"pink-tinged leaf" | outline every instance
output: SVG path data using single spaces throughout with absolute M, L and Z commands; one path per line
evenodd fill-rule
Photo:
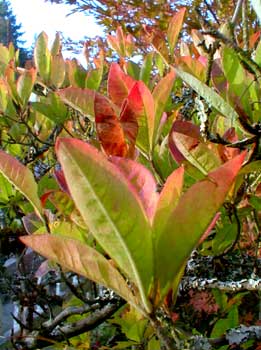
M 61 89 L 56 93 L 60 96 L 61 100 L 73 108 L 77 110 L 82 114 L 87 117 L 91 120 L 94 120 L 94 107 L 95 91 L 85 88 L 86 89 L 71 87 L 63 89 Z
M 218 151 L 221 158 L 223 162 L 227 162 L 229 160 L 233 158 L 240 153 L 240 149 L 238 149 L 233 147 L 229 147 L 222 145 L 219 144 L 218 147 Z M 238 138 L 235 131 L 235 128 L 231 127 L 233 128 L 229 128 L 225 133 L 224 132 L 223 139 L 231 143 L 238 141 Z
M 155 106 L 155 115 L 154 136 L 153 135 L 154 142 L 154 146 L 157 142 L 161 132 L 160 123 L 164 110 L 165 107 L 171 92 L 174 82 L 175 78 L 175 74 L 174 70 L 171 70 L 165 77 L 161 79 L 153 91 L 152 95 L 154 100 Z
M 31 248 L 41 255 L 59 264 L 63 267 L 68 269 L 102 285 L 115 291 L 119 295 L 131 304 L 137 305 L 137 301 L 123 277 L 112 264 L 93 248 L 76 240 L 71 239 L 64 236 L 45 234 L 41 235 L 36 235 L 19 237 L 23 243 Z
M 157 236 L 158 232 L 162 230 L 164 225 L 168 222 L 170 216 L 177 205 L 181 195 L 183 186 L 184 168 L 180 167 L 172 172 L 172 173 L 167 179 L 161 192 L 159 197 L 155 214 L 153 221 L 154 233 L 154 237 Z
M 170 53 L 173 54 L 174 50 L 175 47 L 180 33 L 183 23 L 186 10 L 185 6 L 184 8 L 181 8 L 172 18 L 169 24 L 167 35 L 169 45 L 170 49 Z
M 135 119 L 138 123 L 138 127 L 137 144 L 143 151 L 148 152 L 152 151 L 153 147 L 154 121 L 155 121 L 154 116 L 155 114 L 154 101 L 150 91 L 147 87 L 142 81 L 137 81 L 131 90 L 126 100 L 126 102 L 123 108 L 120 116 L 120 120 L 122 124 L 126 124 L 130 121 L 131 125 L 134 126 Z
M 182 153 L 180 151 L 175 142 L 175 140 L 173 136 L 175 132 L 183 134 L 189 136 L 194 139 L 195 139 L 194 144 L 190 145 L 193 147 L 193 146 L 198 144 L 198 142 L 200 135 L 200 131 L 199 127 L 194 124 L 190 122 L 182 121 L 179 120 L 174 122 L 171 131 L 169 135 L 169 145 L 171 153 L 175 161 L 179 164 L 180 164 L 186 159 Z
M 135 80 L 131 77 L 123 72 L 119 65 L 116 63 L 112 63 L 110 69 L 108 77 L 108 92 L 109 96 L 113 103 L 114 103 L 119 107 L 121 107 L 124 100 L 128 95 L 131 89 L 135 83 Z
M 35 213 L 32 213 L 28 214 L 22 218 L 22 221 L 25 229 L 28 234 L 33 234 L 41 228 L 45 228 L 43 227 L 43 223 Z
M 206 238 L 208 237 L 212 230 L 215 226 L 221 215 L 221 214 L 219 211 L 214 217 L 210 224 L 206 230 L 201 237 L 198 243 L 199 244 L 203 243 Z
M 119 267 L 124 273 L 137 287 L 140 293 L 144 309 L 149 312 L 151 311 L 151 305 L 147 298 L 147 294 L 150 287 L 153 272 L 151 230 L 148 219 L 139 198 L 127 179 L 122 174 L 115 165 L 108 161 L 106 156 L 90 145 L 82 141 L 75 139 L 58 139 L 56 146 L 56 152 L 63 169 L 65 177 L 73 199 L 83 219 L 95 238 L 112 259 L 116 262 Z
M 173 281 L 180 271 L 189 257 L 192 251 L 198 243 L 203 234 L 210 224 L 220 207 L 224 202 L 229 191 L 238 173 L 246 155 L 246 152 L 243 153 L 223 165 L 216 170 L 210 173 L 206 179 L 198 182 L 189 188 L 181 198 L 177 206 L 175 207 L 163 229 L 157 237 L 155 244 L 155 261 L 157 261 L 157 278 L 156 285 L 158 285 L 160 297 L 161 301 L 167 294 L 169 290 L 173 285 Z
M 44 221 L 42 214 L 42 209 L 40 200 L 38 196 L 38 188 L 33 175 L 31 171 L 17 160 L 13 157 L 1 150 L 0 151 L 0 171 L 4 176 L 9 181 L 30 201 L 34 208 L 36 212 L 40 217 Z
M 64 174 L 62 170 L 55 170 L 54 172 L 54 176 L 58 184 L 62 191 L 66 192 L 69 196 L 70 194 L 69 189 L 67 184 L 66 181 Z
M 95 116 L 96 128 L 100 144 L 107 155 L 113 155 L 123 157 L 127 156 L 128 151 L 128 147 L 125 141 L 125 136 L 123 130 L 110 101 L 105 97 L 97 93 L 95 96 L 95 105 L 94 103 Z
M 128 180 L 134 188 L 142 203 L 150 222 L 152 221 L 157 203 L 158 199 L 157 186 L 155 179 L 148 169 L 142 165 L 132 160 L 118 157 L 110 157 L 110 161 L 117 166 L 119 170 Z

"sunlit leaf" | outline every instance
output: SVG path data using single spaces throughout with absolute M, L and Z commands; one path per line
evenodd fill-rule
M 113 103 L 115 103 L 120 108 L 124 100 L 128 95 L 131 89 L 135 83 L 135 80 L 129 76 L 125 74 L 117 63 L 112 63 L 110 67 L 110 69 L 108 79 L 108 92 L 109 96 Z
M 159 131 L 160 121 L 166 104 L 171 92 L 174 82 L 175 78 L 175 74 L 174 70 L 171 70 L 165 77 L 161 79 L 153 91 L 152 95 L 154 100 L 155 106 L 155 115 L 154 136 L 154 144 L 156 144 L 159 136 L 160 136 L 160 129 Z
M 170 53 L 173 54 L 174 49 L 176 45 L 179 35 L 180 31 L 182 27 L 186 10 L 185 6 L 184 8 L 181 8 L 172 18 L 169 24 L 167 35 L 168 41 L 170 48 Z
M 49 81 L 50 69 L 50 63 L 51 57 L 50 52 L 48 48 L 48 38 L 47 33 L 43 32 L 41 33 L 40 33 L 36 41 L 34 52 L 34 59 L 36 67 L 40 75 L 44 82 L 48 82 Z
M 116 262 L 122 270 L 136 285 L 140 293 L 144 307 L 148 311 L 152 310 L 146 296 L 150 286 L 152 275 L 152 247 L 150 227 L 141 203 L 137 195 L 123 175 L 118 171 L 117 167 L 107 160 L 103 154 L 93 147 L 82 141 L 74 139 L 59 139 L 56 145 L 56 149 L 58 157 L 63 169 L 65 177 L 73 199 L 83 218 L 94 236 L 102 247 Z
M 23 106 L 25 106 L 27 103 L 29 99 L 32 92 L 33 87 L 36 79 L 37 72 L 35 68 L 31 68 L 30 70 L 24 70 L 22 74 L 20 76 L 17 82 L 17 91 L 21 100 Z
M 149 90 L 146 86 L 142 81 L 137 81 L 131 90 L 126 100 L 126 105 L 125 105 L 120 117 L 121 122 L 126 122 L 130 119 L 129 114 L 131 114 L 134 122 L 137 121 L 139 127 L 138 129 L 137 144 L 140 148 L 146 152 L 150 152 L 153 148 L 154 121 L 154 117 L 155 111 L 153 98 Z
M 110 262 L 94 249 L 76 240 L 70 239 L 66 237 L 57 235 L 44 234 L 42 235 L 36 235 L 19 237 L 23 243 L 30 247 L 41 255 L 57 263 L 70 270 L 113 290 L 124 299 L 132 304 L 136 305 L 137 301 L 131 292 L 131 291 L 121 274 L 116 270 Z
M 1 150 L 0 151 L 0 172 L 20 191 L 31 203 L 39 216 L 42 218 L 42 212 L 41 203 L 38 197 L 37 189 L 37 185 L 34 179 L 32 172 L 25 166 L 13 157 Z
M 51 59 L 50 76 L 50 81 L 56 88 L 60 88 L 62 85 L 64 81 L 65 77 L 65 63 L 62 55 L 61 53 L 50 57 L 52 58 Z
M 57 92 L 57 93 L 65 103 L 66 103 L 73 108 L 74 108 L 87 117 L 91 120 L 94 121 L 94 105 L 95 91 L 86 88 L 84 89 L 74 87 L 70 87 L 68 88 L 62 89 Z
M 190 74 L 183 71 L 179 69 L 175 68 L 176 72 L 180 77 L 183 80 L 198 93 L 201 97 L 205 99 L 208 104 L 213 107 L 225 117 L 231 120 L 232 121 L 234 121 L 238 119 L 238 115 L 235 110 L 231 107 L 229 103 L 227 102 L 218 94 L 211 88 Z
M 167 222 L 163 227 L 163 229 L 157 237 L 155 244 L 155 258 L 157 262 L 158 280 L 157 282 L 159 287 L 161 297 L 164 297 L 172 285 L 173 280 L 183 266 L 200 239 L 202 235 L 211 222 L 214 216 L 224 201 L 229 190 L 244 160 L 245 152 L 210 173 L 206 179 L 198 182 L 189 188 L 181 198 L 178 204 L 173 210 Z
M 153 62 L 154 52 L 149 52 L 144 58 L 141 68 L 140 73 L 139 80 L 142 80 L 148 87 L 151 77 L 151 73 L 153 65 Z

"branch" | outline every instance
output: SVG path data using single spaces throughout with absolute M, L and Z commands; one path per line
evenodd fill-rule
M 208 279 L 206 278 L 188 277 L 184 277 L 181 282 L 180 287 L 180 292 L 191 289 L 203 290 L 210 289 L 218 289 L 227 292 L 238 292 L 243 290 L 254 291 L 261 291 L 261 279 L 258 278 L 242 279 L 238 281 L 220 281 L 216 278 L 212 278 Z
M 224 335 L 218 338 L 208 339 L 201 336 L 195 336 L 190 338 L 191 345 L 193 350 L 211 350 L 214 346 L 231 345 L 239 345 L 248 341 L 249 340 L 254 340 L 258 341 L 261 340 L 261 326 L 251 326 L 247 327 L 241 324 L 239 327 L 228 330 Z

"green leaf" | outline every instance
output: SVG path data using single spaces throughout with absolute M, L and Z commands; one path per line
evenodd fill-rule
M 205 99 L 208 104 L 213 107 L 225 117 L 229 119 L 233 122 L 237 120 L 238 119 L 238 115 L 234 109 L 218 94 L 211 88 L 190 74 L 183 71 L 177 68 L 175 68 L 176 73 L 180 76 L 181 79 L 198 93 L 201 97 Z
M 154 52 L 149 52 L 145 57 L 143 63 L 141 67 L 139 78 L 139 80 L 142 80 L 149 88 L 150 77 L 151 79 L 151 73 L 153 66 L 153 62 Z
M 169 24 L 167 35 L 171 55 L 173 55 L 174 49 L 176 45 L 179 35 L 180 31 L 182 27 L 186 10 L 186 9 L 187 8 L 183 7 L 173 16 Z
M 161 79 L 153 91 L 152 95 L 154 100 L 155 106 L 155 117 L 154 136 L 153 135 L 154 142 L 154 146 L 157 142 L 161 132 L 160 127 L 160 123 L 164 109 L 169 98 L 174 82 L 175 78 L 175 74 L 174 70 L 171 70 L 165 77 Z
M 147 297 L 147 293 L 150 287 L 152 275 L 152 247 L 150 227 L 141 203 L 129 183 L 113 164 L 109 162 L 103 154 L 88 144 L 82 141 L 74 139 L 58 139 L 56 146 L 58 158 L 62 166 L 65 177 L 73 199 L 83 218 L 93 235 L 102 247 L 115 261 L 122 270 L 136 285 L 140 293 L 144 308 L 147 312 L 151 312 L 151 307 Z
M 249 201 L 253 208 L 254 207 L 257 211 L 261 211 L 261 198 L 257 196 L 251 196 L 249 199 Z
M 238 230 L 238 226 L 236 222 L 231 222 L 233 223 L 226 222 L 224 226 L 216 229 L 216 234 L 212 242 L 212 247 L 213 253 L 214 255 L 218 255 L 224 252 L 235 240 L 237 236 Z
M 221 336 L 225 334 L 228 329 L 234 328 L 238 326 L 238 309 L 236 305 L 234 306 L 233 306 L 228 314 L 227 318 L 221 319 L 216 322 L 211 333 L 211 338 L 216 338 Z
M 39 216 L 43 219 L 42 213 L 42 209 L 40 201 L 38 197 L 37 188 L 37 184 L 34 179 L 32 172 L 25 166 L 13 157 L 1 150 L 0 151 L 0 172 L 24 195 L 31 203 Z
M 131 292 L 131 290 L 120 273 L 116 270 L 110 262 L 94 249 L 78 241 L 62 236 L 46 234 L 41 235 L 33 235 L 20 237 L 23 243 L 30 247 L 38 253 L 68 269 L 88 278 L 104 286 L 113 290 L 124 299 L 135 306 L 137 306 L 137 301 Z
M 221 165 L 221 161 L 215 152 L 209 148 L 207 143 L 203 143 L 198 140 L 196 146 L 190 148 L 190 145 L 197 141 L 191 137 L 177 132 L 173 132 L 171 136 L 173 138 L 178 149 L 185 158 L 203 174 L 206 176 L 208 172 L 216 168 Z
M 61 53 L 53 56 L 51 56 L 50 63 L 51 61 L 50 72 L 50 81 L 56 88 L 60 88 L 62 85 L 64 81 L 65 77 L 65 63 L 62 55 Z
M 49 81 L 50 69 L 50 63 L 51 57 L 50 52 L 48 48 L 48 37 L 46 33 L 42 31 L 38 37 L 36 41 L 36 43 L 34 51 L 34 58 L 35 64 L 40 75 L 44 82 L 46 83 Z
M 161 301 L 167 293 L 177 275 L 182 268 L 203 234 L 211 222 L 214 216 L 224 201 L 228 192 L 230 189 L 244 159 L 246 154 L 245 152 L 223 165 L 216 170 L 210 173 L 206 179 L 198 182 L 189 188 L 181 198 L 178 204 L 169 216 L 168 220 L 162 228 L 162 232 L 158 232 L 155 242 L 155 259 L 157 262 L 157 275 L 158 281 L 156 281 L 160 289 L 161 295 Z
M 34 110 L 35 110 L 44 115 L 49 119 L 54 122 L 58 124 L 63 124 L 67 117 L 68 113 L 67 114 L 67 109 L 64 103 L 62 102 L 60 97 L 56 94 L 52 92 L 51 94 L 50 92 L 47 98 L 43 98 L 42 97 L 41 102 L 32 102 L 31 104 Z
M 72 87 L 70 87 L 58 91 L 57 93 L 64 102 L 73 108 L 77 110 L 82 114 L 87 117 L 92 121 L 94 121 L 94 105 L 95 91 L 86 88 L 84 89 Z
M 59 55 L 61 52 L 62 46 L 61 42 L 60 33 L 58 32 L 56 32 L 55 39 L 53 42 L 51 49 L 51 55 L 54 56 Z
M 22 103 L 22 106 L 25 107 L 29 99 L 32 92 L 33 87 L 36 80 L 36 77 L 37 73 L 35 68 L 31 68 L 30 70 L 24 70 L 20 76 L 17 82 L 17 91 Z

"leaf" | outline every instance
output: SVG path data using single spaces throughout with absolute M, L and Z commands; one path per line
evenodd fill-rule
M 17 84 L 17 91 L 22 103 L 22 107 L 23 105 L 25 107 L 29 99 L 32 92 L 33 87 L 36 80 L 36 78 L 37 72 L 35 68 L 31 68 L 30 70 L 24 70 L 23 72 L 18 79 Z
M 90 145 L 82 141 L 74 139 L 58 139 L 56 146 L 57 155 L 63 169 L 65 177 L 73 199 L 85 222 L 100 245 L 115 261 L 122 270 L 136 285 L 140 293 L 144 307 L 147 312 L 151 312 L 151 306 L 147 298 L 147 293 L 151 284 L 152 270 L 152 247 L 150 227 L 141 203 L 139 199 L 125 178 L 111 162 L 109 162 L 103 154 Z
M 237 120 L 238 119 L 238 115 L 234 109 L 219 95 L 211 88 L 190 74 L 183 71 L 177 68 L 175 68 L 176 73 L 179 75 L 182 80 L 183 80 L 203 98 L 204 98 L 207 103 L 213 107 L 225 117 L 229 119 L 233 122 Z
M 128 95 L 131 89 L 135 83 L 135 80 L 129 76 L 125 74 L 117 63 L 112 63 L 110 69 L 108 79 L 108 92 L 109 96 L 113 103 L 115 103 L 120 108 L 124 100 Z
M 142 80 L 149 88 L 150 77 L 151 79 L 151 73 L 153 66 L 153 62 L 154 52 L 149 52 L 144 58 L 141 68 L 139 78 L 139 80 Z
M 92 121 L 94 121 L 94 105 L 95 91 L 86 88 L 84 89 L 79 88 L 75 87 L 70 87 L 68 88 L 62 89 L 57 92 L 57 94 L 61 97 L 62 101 L 63 101 L 73 108 L 80 112 L 82 114 L 87 117 Z
M 50 52 L 48 48 L 48 37 L 46 33 L 45 32 L 41 32 L 38 37 L 36 41 L 34 52 L 34 61 L 37 69 L 43 81 L 47 83 L 49 81 L 50 67 L 50 61 L 51 57 Z
M 98 137 L 103 149 L 107 155 L 112 155 L 124 157 L 127 156 L 128 148 L 125 139 L 124 133 L 119 120 L 117 117 L 112 105 L 108 99 L 100 94 L 97 93 L 95 96 L 95 101 L 94 105 L 95 115 L 96 128 Z
M 180 31 L 182 27 L 186 10 L 186 9 L 187 8 L 183 7 L 173 16 L 169 24 L 167 35 L 171 55 L 173 55 L 174 49 L 176 45 L 179 35 Z
M 148 169 L 144 166 L 132 160 L 118 157 L 110 157 L 110 160 L 128 180 L 134 188 L 142 203 L 145 211 L 150 221 L 152 221 L 156 207 L 158 199 L 157 186 L 156 182 L 154 178 Z
M 181 198 L 178 204 L 169 216 L 169 219 L 158 234 L 155 241 L 155 261 L 157 261 L 157 278 L 156 285 L 158 285 L 160 290 L 161 301 L 172 286 L 173 281 L 186 262 L 192 251 L 211 222 L 214 216 L 224 201 L 245 158 L 246 152 L 243 153 L 210 173 L 206 179 L 198 182 L 190 187 Z
M 115 291 L 119 295 L 127 301 L 135 306 L 138 304 L 130 289 L 122 276 L 113 266 L 113 265 L 94 249 L 78 241 L 62 236 L 46 234 L 42 235 L 36 235 L 19 237 L 23 243 L 30 247 L 41 255 L 61 265 L 66 268 L 100 284 Z
M 65 77 L 65 63 L 63 57 L 61 53 L 51 56 L 50 78 L 50 81 L 56 88 L 60 88 L 62 85 L 64 81 Z
M 204 175 L 206 176 L 210 170 L 217 168 L 221 164 L 221 160 L 216 154 L 213 149 L 210 148 L 208 143 L 204 143 L 199 140 L 192 138 L 189 136 L 179 133 L 175 132 L 171 135 L 178 149 L 186 159 Z
M 42 214 L 41 202 L 38 197 L 37 188 L 37 184 L 34 179 L 32 172 L 25 166 L 13 157 L 1 150 L 0 151 L 0 171 L 26 198 L 30 201 L 40 218 L 44 221 Z
M 50 92 L 47 98 L 43 98 L 38 102 L 32 102 L 31 104 L 34 110 L 35 110 L 44 115 L 49 119 L 57 124 L 62 124 L 66 120 L 68 116 L 68 112 L 66 107 L 64 103 L 62 102 L 60 96 L 52 92 Z
M 154 100 L 155 106 L 155 117 L 154 134 L 153 138 L 154 140 L 154 145 L 156 144 L 160 135 L 161 131 L 159 128 L 163 112 L 170 95 L 174 82 L 175 78 L 175 74 L 174 70 L 171 70 L 165 77 L 161 79 L 153 91 L 152 95 Z
M 130 114 L 134 124 L 136 119 L 138 123 L 138 127 L 137 144 L 143 151 L 148 152 L 152 151 L 153 147 L 154 121 L 154 103 L 153 98 L 149 90 L 146 86 L 142 81 L 138 81 L 132 88 L 126 100 L 126 103 L 122 110 L 120 117 L 120 120 L 122 123 L 130 120 Z

